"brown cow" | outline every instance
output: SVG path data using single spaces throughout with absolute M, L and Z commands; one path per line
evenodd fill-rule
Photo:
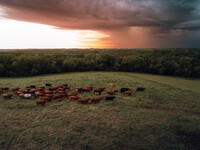
M 117 84 L 110 83 L 109 86 L 111 87 L 115 87 L 116 85 Z
M 44 106 L 47 101 L 48 100 L 36 100 L 36 104 L 39 105 L 40 105 Z
M 16 91 L 15 94 L 19 95 L 20 94 L 24 94 L 22 92 L 18 91 Z
M 130 95 L 134 92 L 130 91 L 125 91 L 124 93 L 127 95 Z
M 13 95 L 5 94 L 4 94 L 1 96 L 5 99 L 12 99 L 10 98 L 14 96 Z
M 44 93 L 47 94 L 52 94 L 54 92 L 47 90 L 45 90 Z
M 91 102 L 94 103 L 100 102 L 100 101 L 105 97 L 101 96 L 98 98 L 92 98 Z
M 36 97 L 43 96 L 44 96 L 44 93 L 40 92 L 35 92 Z
M 62 98 L 62 95 L 54 95 L 54 97 L 55 99 L 60 98 Z
M 105 87 L 98 87 L 98 89 L 102 91 L 105 90 Z
M 69 95 L 66 93 L 61 93 L 60 95 L 63 97 L 67 97 Z
M 58 98 L 58 99 L 55 100 L 59 102 L 63 101 L 63 99 L 62 98 Z
M 19 95 L 20 98 L 24 98 L 24 94 L 22 93 L 20 94 Z
M 56 90 L 60 87 L 58 86 L 53 86 L 48 88 L 50 89 L 48 90 L 54 91 L 52 90 Z
M 84 87 L 83 90 L 88 92 L 92 90 L 94 88 L 92 87 Z
M 113 91 L 107 91 L 107 94 L 112 95 L 116 92 Z
M 68 97 L 73 96 L 77 96 L 79 94 L 75 92 L 71 92 L 73 93 L 69 93 L 68 96 Z
M 52 93 L 55 94 L 59 92 L 57 90 L 53 90 Z
M 52 97 L 43 97 L 43 100 L 50 101 L 52 100 Z
M 45 89 L 43 87 L 39 87 L 38 89 L 39 91 L 43 91 Z
M 50 94 L 45 94 L 45 97 L 52 97 L 54 95 Z
M 86 104 L 87 104 L 90 99 L 91 98 L 83 98 L 85 99 L 81 99 L 77 101 L 77 103 Z
M 30 89 L 30 92 L 33 93 L 37 92 L 37 89 Z M 19 91 L 20 91 L 20 90 L 19 89 Z
M 11 88 L 11 91 L 17 91 L 21 88 Z
M 72 100 L 75 99 L 77 100 L 81 97 L 78 96 L 72 96 L 68 97 Z

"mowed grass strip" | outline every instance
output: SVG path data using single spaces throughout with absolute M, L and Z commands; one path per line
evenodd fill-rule
M 89 86 L 98 87 L 106 87 L 106 90 L 120 90 L 121 87 L 127 87 L 132 89 L 133 95 L 129 96 L 119 93 L 115 93 L 116 99 L 113 101 L 106 101 L 104 100 L 97 104 L 86 104 L 88 105 L 77 104 L 75 100 L 70 100 L 66 98 L 61 102 L 52 101 L 47 103 L 44 107 L 36 106 L 35 100 L 23 100 L 15 96 L 10 100 L 5 100 L 0 96 L 0 149 L 95 149 L 188 149 L 197 150 L 200 146 L 199 142 L 200 138 L 200 92 L 199 80 L 187 80 L 183 78 L 177 78 L 162 76 L 158 76 L 143 74 L 109 72 L 86 72 L 82 73 L 73 73 L 23 78 L 0 78 L 0 87 L 6 86 L 10 87 L 19 87 L 25 89 L 26 86 L 34 85 L 38 86 L 45 86 L 45 83 L 50 83 L 53 85 L 60 85 L 64 83 L 68 83 L 72 91 L 77 87 Z M 92 92 L 79 94 L 80 98 L 88 98 L 97 97 Z M 147 89 L 143 92 L 135 92 L 137 87 L 143 87 Z M 117 87 L 110 88 L 108 83 L 114 83 Z M 106 97 L 106 91 L 101 94 Z M 191 84 L 195 86 L 190 88 Z

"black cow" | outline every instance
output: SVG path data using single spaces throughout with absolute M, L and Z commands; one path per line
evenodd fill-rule
M 34 85 L 30 85 L 30 88 L 35 89 L 37 87 Z
M 46 86 L 51 86 L 51 84 L 47 83 L 46 82 Z
M 121 88 L 120 91 L 122 93 L 126 92 L 124 91 L 129 91 L 129 88 Z
M 142 92 L 146 89 L 144 88 L 140 87 L 135 90 L 137 91 L 141 91 Z
M 113 99 L 117 97 L 113 96 L 106 96 L 105 100 L 115 100 Z

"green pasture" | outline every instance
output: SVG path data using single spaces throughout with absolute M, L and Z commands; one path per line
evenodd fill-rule
M 53 85 L 60 85 L 64 83 L 68 83 L 72 92 L 77 87 L 91 86 L 96 87 L 106 87 L 106 90 L 119 90 L 123 87 L 131 88 L 134 93 L 130 97 L 120 93 L 115 93 L 116 99 L 113 101 L 108 101 L 102 100 L 100 103 L 83 105 L 64 97 L 63 103 L 54 101 L 46 103 L 44 107 L 40 106 L 36 106 L 35 100 L 25 100 L 19 99 L 16 95 L 10 100 L 4 100 L 0 94 L 0 149 L 12 149 L 19 150 L 23 149 L 52 150 L 60 150 L 64 149 L 69 150 L 89 149 L 94 150 L 119 150 L 135 149 L 138 150 L 170 150 L 174 149 L 183 150 L 198 150 L 200 146 L 200 80 L 144 74 L 134 73 L 110 72 L 85 72 L 81 73 L 72 73 L 21 78 L 0 78 L 0 87 L 19 87 L 25 89 L 26 86 L 35 85 L 39 87 L 49 83 Z M 91 92 L 78 95 L 82 98 L 90 98 L 97 97 Z M 137 87 L 143 87 L 147 90 L 143 92 L 135 92 Z M 117 87 L 111 88 L 107 85 L 113 82 Z M 101 94 L 106 97 L 106 91 Z M 10 91 L 8 93 L 13 94 Z

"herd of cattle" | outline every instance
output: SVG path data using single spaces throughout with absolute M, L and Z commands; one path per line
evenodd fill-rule
M 106 88 L 104 87 L 99 87 L 95 88 L 91 87 L 76 87 L 74 91 L 72 93 L 68 84 L 63 84 L 59 86 L 53 86 L 47 82 L 46 87 L 36 87 L 35 85 L 31 85 L 24 90 L 20 88 L 13 88 L 9 89 L 8 87 L 0 87 L 0 93 L 4 99 L 10 99 L 14 96 L 11 94 L 7 94 L 7 92 L 13 92 L 18 96 L 23 99 L 38 99 L 40 100 L 36 100 L 36 104 L 44 106 L 46 102 L 50 101 L 55 100 L 59 102 L 63 100 L 63 98 L 68 98 L 71 100 L 76 100 L 78 104 L 79 103 L 82 104 L 86 104 L 90 102 L 93 103 L 97 103 L 104 99 L 104 97 L 106 101 L 109 100 L 113 100 L 117 97 L 114 96 L 116 92 L 120 91 L 116 90 L 112 90 L 106 91 L 108 95 L 106 97 L 102 96 L 101 97 L 102 92 L 106 90 Z M 80 93 L 87 92 L 91 92 L 91 90 L 94 94 L 100 96 L 97 98 L 81 98 L 77 95 Z M 134 92 L 129 88 L 122 88 L 121 87 L 120 92 L 123 93 L 126 95 L 130 95 Z M 140 91 L 143 92 L 146 88 L 137 88 L 136 91 Z M 111 83 L 108 85 L 112 88 L 116 86 L 115 84 Z

